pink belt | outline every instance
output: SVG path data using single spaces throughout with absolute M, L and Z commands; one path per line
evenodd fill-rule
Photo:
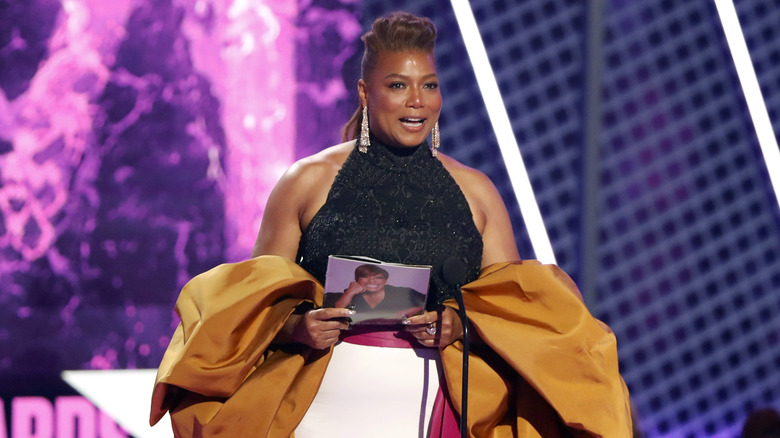
M 350 330 L 342 331 L 341 340 L 347 343 L 359 345 L 392 348 L 426 348 L 419 345 L 414 337 L 408 332 L 404 330 L 394 331 L 370 331 L 354 327 Z M 436 396 L 431 417 L 431 422 L 429 438 L 460 438 L 460 433 L 459 419 L 450 402 L 450 398 L 446 387 L 440 385 Z
M 357 345 L 381 347 L 392 348 L 427 348 L 420 345 L 410 333 L 404 330 L 392 331 L 387 330 L 381 331 L 368 331 L 376 329 L 366 328 L 359 328 L 354 327 L 341 333 L 341 341 Z

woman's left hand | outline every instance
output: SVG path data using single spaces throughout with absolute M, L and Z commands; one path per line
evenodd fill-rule
M 450 307 L 444 306 L 442 310 L 425 312 L 423 314 L 410 317 L 405 320 L 406 328 L 423 346 L 430 347 L 444 347 L 454 342 L 462 337 L 463 333 L 463 328 L 459 317 L 456 311 Z

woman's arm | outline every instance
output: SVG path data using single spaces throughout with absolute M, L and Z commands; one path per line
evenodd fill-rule
M 302 232 L 300 224 L 300 213 L 307 203 L 306 192 L 308 182 L 305 176 L 306 165 L 298 162 L 288 169 L 274 188 L 269 196 L 262 218 L 257 238 L 252 251 L 252 257 L 263 255 L 278 255 L 294 261 L 297 251 L 298 245 Z
M 366 289 L 358 283 L 356 281 L 352 281 L 348 287 L 335 303 L 333 307 L 340 308 L 345 308 L 352 303 L 353 298 L 357 295 L 363 293 Z
M 276 255 L 295 260 L 302 231 L 316 212 L 324 203 L 329 189 L 340 165 L 346 157 L 343 152 L 349 149 L 340 144 L 323 152 L 295 163 L 281 178 L 270 194 L 252 253 L 252 257 L 263 255 Z M 348 309 L 312 309 L 303 314 L 294 314 L 289 317 L 282 329 L 275 339 L 276 343 L 302 343 L 317 349 L 326 348 L 336 343 L 341 330 L 347 328 L 349 324 L 331 319 L 347 317 L 351 314 Z
M 483 255 L 481 264 L 483 268 L 494 263 L 520 260 L 515 241 L 514 234 L 507 210 L 496 188 L 487 176 L 476 170 L 463 165 L 443 154 L 439 154 L 443 165 L 451 174 L 465 196 L 471 210 L 474 222 L 483 239 Z
M 471 199 L 467 196 L 470 205 L 475 204 L 474 208 L 482 212 L 484 219 L 483 225 L 480 231 L 483 239 L 483 247 L 482 268 L 495 263 L 520 260 L 510 219 L 504 203 L 493 183 L 482 173 L 473 170 L 473 174 L 469 175 L 470 180 L 469 189 L 471 193 Z

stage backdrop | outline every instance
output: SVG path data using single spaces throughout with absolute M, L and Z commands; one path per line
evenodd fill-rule
M 441 120 L 443 152 L 485 172 L 496 183 L 509 208 L 522 257 L 534 257 L 449 1 L 427 0 L 0 0 L 0 427 L 0 436 L 122 436 L 126 434 L 60 379 L 63 370 L 120 370 L 156 368 L 177 321 L 172 309 L 178 291 L 189 278 L 216 265 L 248 258 L 270 189 L 290 162 L 339 141 L 339 128 L 355 108 L 361 34 L 378 14 L 401 8 L 433 18 L 441 30 L 436 54 L 445 102 Z M 734 436 L 751 409 L 780 404 L 780 215 L 713 2 L 524 0 L 471 0 L 473 8 L 560 265 L 578 281 L 594 314 L 611 325 L 618 336 L 622 370 L 637 408 L 639 429 L 648 437 Z M 780 9 L 772 0 L 755 0 L 736 4 L 776 133 L 780 130 Z M 130 398 L 115 385 L 121 376 L 104 384 L 113 400 Z M 605 6 L 594 20 L 588 7 Z M 601 74 L 587 75 L 595 60 Z M 594 128 L 597 143 L 584 141 Z M 599 43 L 586 50 L 595 31 Z M 143 412 L 149 400 L 136 403 Z
M 25 416 L 43 421 L 57 405 L 57 397 L 78 394 L 60 380 L 61 371 L 156 368 L 177 321 L 172 307 L 179 289 L 193 276 L 219 264 L 249 258 L 269 191 L 292 161 L 338 141 L 339 125 L 345 122 L 356 103 L 348 90 L 344 66 L 354 56 L 361 31 L 354 2 L 183 0 L 0 0 L 0 319 L 0 396 L 4 406 L 1 437 L 18 419 L 17 436 L 21 436 Z M 19 396 L 45 396 L 50 402 L 29 398 Z

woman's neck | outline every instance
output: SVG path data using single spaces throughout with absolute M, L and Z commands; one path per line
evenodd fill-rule
M 415 152 L 422 144 L 415 146 L 403 146 L 391 145 L 379 139 L 372 134 L 371 137 L 371 143 L 377 143 L 386 148 L 391 154 L 398 156 L 412 156 Z

